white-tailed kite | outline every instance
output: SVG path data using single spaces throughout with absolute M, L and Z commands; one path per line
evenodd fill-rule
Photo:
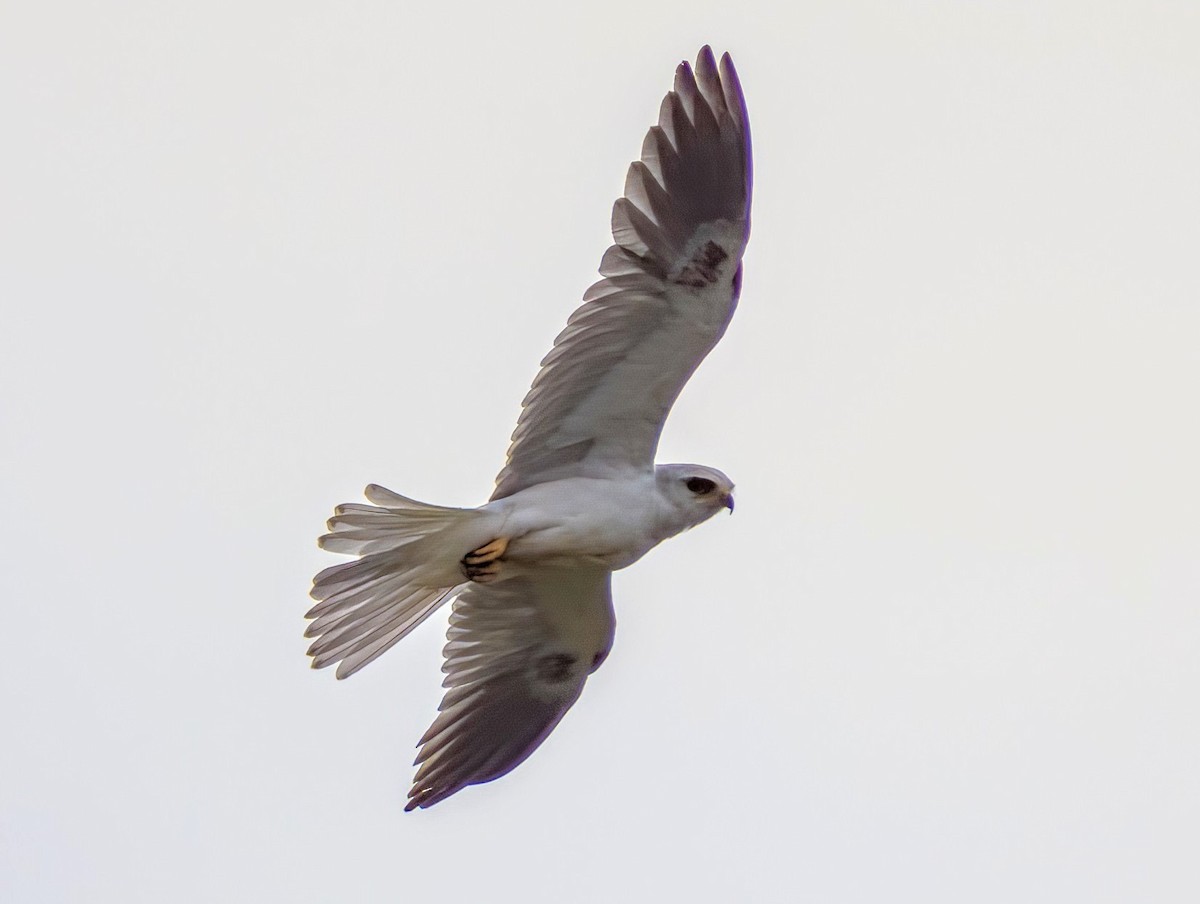
M 554 728 L 610 651 L 615 625 L 610 592 L 611 572 L 632 564 L 657 544 L 733 506 L 732 481 L 717 469 L 691 464 L 654 465 L 655 452 L 667 413 L 690 375 L 723 334 L 740 296 L 741 260 L 749 235 L 751 186 L 750 139 L 744 98 L 729 54 L 718 63 L 706 45 L 693 68 L 685 61 L 677 67 L 673 90 L 667 94 L 611 214 L 614 243 L 601 259 L 600 274 L 546 356 L 527 396 L 491 501 L 475 509 L 426 505 L 372 484 L 364 493 L 370 504 L 339 505 L 319 543 L 324 549 L 360 558 L 322 570 L 314 579 L 307 635 L 315 669 L 338 663 L 337 677 L 344 678 L 378 657 L 450 599 L 453 604 L 443 669 L 447 691 L 432 725 L 419 742 L 418 768 L 406 810 L 433 805 L 468 785 L 494 780 L 523 762 Z

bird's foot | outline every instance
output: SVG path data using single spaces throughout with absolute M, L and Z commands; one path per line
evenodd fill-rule
M 468 579 L 480 583 L 488 583 L 495 580 L 499 573 L 501 560 L 508 547 L 509 539 L 504 537 L 500 537 L 466 554 L 461 561 L 463 572 Z

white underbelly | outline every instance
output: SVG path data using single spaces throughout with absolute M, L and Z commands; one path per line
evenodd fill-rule
M 624 568 L 640 558 L 659 541 L 654 537 L 655 499 L 653 488 L 604 480 L 573 478 L 529 488 L 488 506 L 505 513 L 503 532 L 511 539 L 505 558 L 514 562 L 555 562 L 584 561 L 614 569 Z

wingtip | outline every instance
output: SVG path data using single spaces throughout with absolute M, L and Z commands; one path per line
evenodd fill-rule
M 410 812 L 419 809 L 426 809 L 438 803 L 462 788 L 456 788 L 447 793 L 445 791 L 439 792 L 428 785 L 419 782 L 413 786 L 408 793 L 408 800 L 403 811 Z
M 744 94 L 736 68 L 729 53 L 725 52 L 721 57 L 719 70 L 727 104 L 730 111 L 739 117 L 739 121 L 744 125 L 748 119 Z
M 695 75 L 689 62 L 685 60 L 678 65 L 675 74 L 673 89 L 673 93 L 685 102 L 686 107 L 689 118 L 694 118 L 694 108 L 696 97 L 699 91 Z
M 753 165 L 752 144 L 748 112 L 744 92 L 735 65 L 729 53 L 723 52 L 720 62 L 720 80 L 727 107 L 741 127 L 745 165 L 745 191 L 747 214 L 747 237 L 749 233 L 749 209 L 753 192 Z

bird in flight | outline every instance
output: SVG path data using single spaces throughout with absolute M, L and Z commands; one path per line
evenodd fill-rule
M 388 650 L 448 600 L 453 600 L 443 669 L 447 691 L 432 725 L 421 739 L 406 810 L 431 806 L 465 787 L 499 778 L 523 762 L 557 725 L 611 649 L 615 625 L 610 589 L 611 572 L 629 566 L 662 541 L 700 524 L 722 509 L 733 510 L 732 481 L 718 469 L 692 464 L 654 464 L 658 440 L 671 406 L 691 374 L 724 333 L 740 295 L 742 256 L 749 236 L 751 188 L 750 138 L 744 96 L 728 53 L 719 62 L 705 45 L 694 67 L 683 61 L 629 173 L 611 216 L 614 243 L 601 258 L 600 274 L 543 361 L 527 395 L 491 500 L 477 508 L 450 508 L 421 503 L 374 484 L 365 488 L 367 503 L 338 505 L 319 546 L 358 559 L 324 569 L 314 578 L 307 630 L 314 669 L 336 664 L 338 679 L 352 674 Z

